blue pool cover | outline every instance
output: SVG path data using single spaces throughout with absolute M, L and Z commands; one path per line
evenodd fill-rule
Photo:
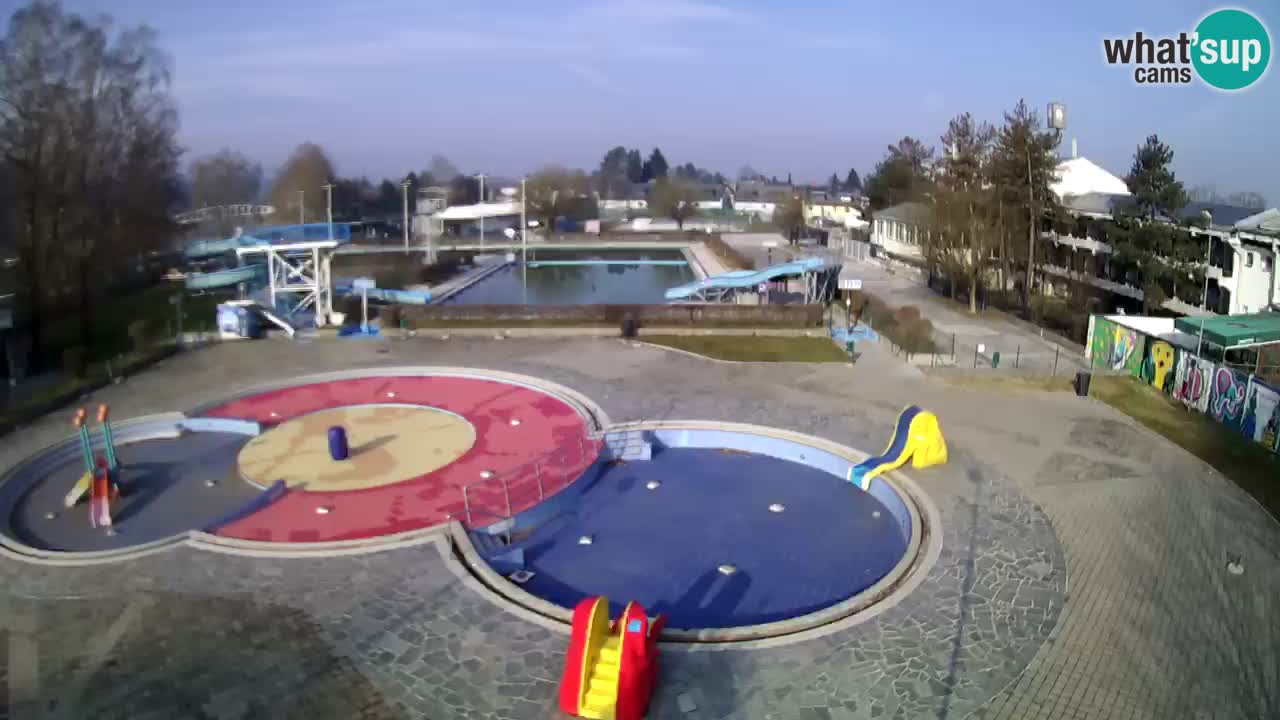
M 524 542 L 526 563 L 535 576 L 523 586 L 527 591 L 569 609 L 583 597 L 608 595 L 615 616 L 629 599 L 638 601 L 651 613 L 664 613 L 671 627 L 688 629 L 736 627 L 777 621 L 813 612 L 843 601 L 878 581 L 896 565 L 906 551 L 906 541 L 893 518 L 880 502 L 842 479 L 804 465 L 763 456 L 708 449 L 667 449 L 648 461 L 632 462 L 609 468 L 564 516 L 541 527 Z M 718 567 L 733 565 L 737 571 L 725 576 Z M 784 506 L 782 513 L 769 510 L 774 503 Z M 655 490 L 646 488 L 650 480 L 661 483 Z M 591 536 L 591 544 L 579 544 L 582 536 Z

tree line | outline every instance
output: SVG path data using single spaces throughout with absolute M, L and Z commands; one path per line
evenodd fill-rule
M 38 359 L 44 349 L 46 327 L 56 313 L 75 314 L 81 346 L 89 346 L 96 300 L 112 290 L 112 283 L 151 252 L 168 248 L 175 230 L 171 217 L 181 198 L 177 113 L 170 94 L 171 67 L 154 31 L 142 25 L 114 30 L 108 18 L 89 19 L 63 10 L 57 3 L 37 0 L 13 12 L 0 44 L 0 185 L 0 233 L 18 257 L 18 323 L 27 327 L 32 352 Z
M 1059 136 L 1040 127 L 1038 114 L 1021 101 L 1004 115 L 999 128 L 963 112 L 951 120 L 940 138 L 941 153 L 915 138 L 906 137 L 891 146 L 866 181 L 865 190 L 873 210 L 909 202 L 923 203 L 930 211 L 930 223 L 922 230 L 921 250 L 931 276 L 944 278 L 953 288 L 967 288 L 970 312 L 977 311 L 978 297 L 994 277 L 994 285 L 1004 292 L 1018 275 L 1023 313 L 1033 315 L 1033 280 L 1044 262 L 1041 231 L 1075 232 L 1079 225 L 1050 188 L 1057 178 Z M 1174 152 L 1153 133 L 1137 149 L 1125 181 L 1133 197 L 1117 205 L 1110 220 L 1095 226 L 1112 248 L 1111 261 L 1118 262 L 1144 292 L 1146 309 L 1158 308 L 1168 296 L 1168 288 L 1202 282 L 1203 244 L 1177 219 L 1190 198 L 1172 169 Z M 1263 201 L 1251 195 L 1242 197 L 1261 207 Z

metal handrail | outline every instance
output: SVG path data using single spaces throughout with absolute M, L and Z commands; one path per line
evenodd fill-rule
M 577 456 L 566 454 L 573 451 L 572 445 L 555 448 L 542 455 L 499 474 L 462 486 L 465 524 L 469 527 L 473 525 L 473 515 L 482 513 L 500 520 L 511 519 L 514 515 L 511 499 L 511 487 L 514 483 L 513 478 L 522 479 L 531 470 L 537 489 L 538 502 L 544 500 L 550 491 L 543 478 L 544 467 L 559 459 L 567 467 L 574 460 L 579 463 L 587 459 L 587 446 L 589 441 L 594 446 L 597 441 L 581 433 L 577 439 Z M 471 492 L 483 486 L 491 486 L 496 483 L 501 485 L 505 504 L 505 514 L 489 510 L 472 508 Z M 561 473 L 563 486 L 567 486 L 571 481 L 567 471 Z

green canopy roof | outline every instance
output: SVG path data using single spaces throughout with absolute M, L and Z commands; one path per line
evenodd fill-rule
M 1226 348 L 1254 346 L 1280 342 L 1280 313 L 1266 312 L 1244 315 L 1178 318 L 1175 322 L 1175 329 L 1193 335 L 1199 336 L 1203 322 L 1203 337 L 1207 342 Z

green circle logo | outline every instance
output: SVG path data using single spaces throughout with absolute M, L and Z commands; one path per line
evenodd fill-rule
M 1193 53 L 1193 64 L 1202 80 L 1214 88 L 1230 91 L 1243 89 L 1253 84 L 1264 75 L 1270 59 L 1270 37 L 1261 21 L 1246 11 L 1235 9 L 1221 9 L 1205 17 L 1196 28 L 1196 43 Z

